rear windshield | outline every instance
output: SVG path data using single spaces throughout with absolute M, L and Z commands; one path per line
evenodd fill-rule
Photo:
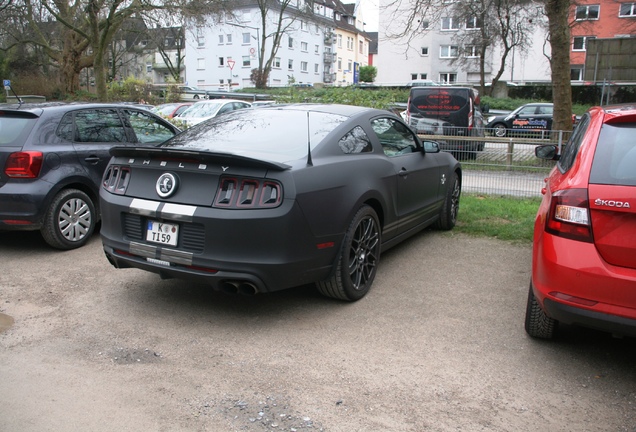
M 0 147 L 11 146 L 22 146 L 28 135 L 37 121 L 38 118 L 29 113 L 21 113 L 9 112 L 0 110 Z
M 636 186 L 636 123 L 616 123 L 603 125 L 597 146 L 590 176 L 590 183 L 597 184 L 622 185 Z
M 426 117 L 439 116 L 448 116 L 467 107 L 469 103 L 468 98 L 468 91 L 464 89 L 446 89 L 424 88 L 420 88 L 411 91 L 411 103 L 410 107 L 413 114 L 420 114 Z
M 187 130 L 160 146 L 234 154 L 283 163 L 307 156 L 308 145 L 314 148 L 336 127 L 348 118 L 343 116 L 319 112 L 310 112 L 302 111 L 261 108 L 257 110 L 240 110 L 218 117 Z

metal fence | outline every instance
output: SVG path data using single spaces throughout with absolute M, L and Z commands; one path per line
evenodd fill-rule
M 572 132 L 558 131 L 544 131 L 538 132 L 508 133 L 506 137 L 495 137 L 493 131 L 487 130 L 485 137 L 468 137 L 454 130 L 452 134 L 436 135 L 419 135 L 422 140 L 431 140 L 440 142 L 442 149 L 450 152 L 462 162 L 463 179 L 462 192 L 495 195 L 506 195 L 522 197 L 539 197 L 544 184 L 544 179 L 556 162 L 539 159 L 534 154 L 535 148 L 539 145 L 550 144 L 564 146 Z M 452 150 L 446 144 L 449 140 L 452 135 Z M 458 141 L 465 142 L 465 146 L 457 145 Z

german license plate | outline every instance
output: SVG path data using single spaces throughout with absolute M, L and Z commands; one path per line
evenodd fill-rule
M 178 225 L 167 223 L 149 220 L 147 226 L 146 240 L 152 242 L 173 246 L 177 246 L 178 234 Z

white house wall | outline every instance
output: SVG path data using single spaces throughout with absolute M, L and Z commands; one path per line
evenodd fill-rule
M 250 79 L 251 70 L 258 67 L 259 46 L 262 29 L 260 29 L 260 11 L 256 8 L 244 11 L 241 21 L 233 25 L 228 23 L 211 24 L 199 29 L 199 38 L 196 29 L 186 33 L 186 55 L 185 59 L 187 84 L 208 90 L 227 89 L 229 80 L 233 83 L 232 89 L 255 86 Z M 287 86 L 292 79 L 297 83 L 312 83 L 323 82 L 323 75 L 326 71 L 324 62 L 326 25 L 309 23 L 301 29 L 301 21 L 297 19 L 283 36 L 276 57 L 280 59 L 280 65 L 274 65 L 269 76 L 269 87 Z M 275 28 L 274 14 L 268 14 L 268 32 Z M 270 37 L 266 43 L 265 58 L 269 57 L 272 42 Z M 249 41 L 243 41 L 243 33 L 250 33 Z M 229 68 L 228 59 L 235 62 L 233 68 Z M 290 48 L 289 41 L 290 36 L 293 42 Z M 306 65 L 306 71 L 300 68 Z

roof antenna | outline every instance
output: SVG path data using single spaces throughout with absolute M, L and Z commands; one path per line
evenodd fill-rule
M 18 101 L 20 107 L 23 103 L 23 100 L 19 97 L 11 85 L 8 85 L 9 88 L 12 92 L 16 98 L 17 102 Z
M 311 154 L 311 145 L 310 130 L 309 111 L 307 111 L 307 120 L 308 140 L 308 152 L 307 165 L 309 166 L 313 166 L 313 164 Z

